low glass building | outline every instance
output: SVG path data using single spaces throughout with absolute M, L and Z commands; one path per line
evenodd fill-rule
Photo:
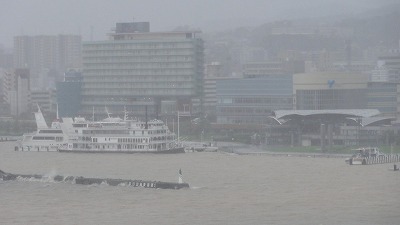
M 293 86 L 292 75 L 269 75 L 262 78 L 227 79 L 225 80 L 217 80 L 216 86 L 217 104 L 217 124 L 259 125 L 266 124 L 269 116 L 274 110 L 283 109 L 293 109 Z

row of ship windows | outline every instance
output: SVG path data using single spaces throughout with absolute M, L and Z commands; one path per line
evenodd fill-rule
M 73 146 L 73 148 L 77 148 L 92 149 L 90 148 L 99 149 L 108 149 L 118 147 L 118 149 L 121 149 L 121 145 L 116 146 L 114 145 L 97 145 L 89 146 L 85 144 L 86 145 L 81 145 L 74 143 Z M 125 147 L 127 147 L 127 149 L 144 149 L 148 146 L 146 145 L 139 145 L 129 144 Z
M 148 138 L 118 138 L 118 143 L 147 143 L 149 141 Z M 93 143 L 97 143 L 98 142 L 98 138 L 93 138 L 92 141 Z M 108 142 L 109 141 L 112 139 L 108 138 Z M 107 140 L 107 138 L 103 138 L 105 139 L 106 142 Z
M 157 131 L 151 130 L 147 130 L 147 132 L 143 131 L 145 130 L 139 131 L 120 130 L 117 131 L 109 130 L 85 130 L 81 132 L 84 134 L 115 134 L 119 135 L 123 134 L 128 135 L 145 135 L 145 133 L 150 135 L 157 134 L 166 134 L 166 130 L 155 130 Z M 90 141 L 91 139 L 91 137 L 81 137 L 80 139 L 84 141 Z M 149 126 L 149 129 L 151 129 L 151 126 Z M 107 139 L 104 140 L 107 141 Z M 138 138 L 133 138 L 136 139 Z
M 62 130 L 40 130 L 39 133 L 49 133 L 47 134 L 52 133 L 58 133 L 58 134 L 62 133 Z
M 42 136 L 36 136 L 31 139 L 36 140 L 49 140 L 62 141 L 63 139 L 63 137 L 58 137 Z

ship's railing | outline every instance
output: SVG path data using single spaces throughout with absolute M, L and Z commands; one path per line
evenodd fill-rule
M 400 162 L 400 155 L 396 154 L 397 155 L 392 154 L 390 155 L 382 155 L 374 157 L 353 158 L 349 159 L 353 161 L 356 160 L 361 160 L 362 163 L 360 164 L 364 165 L 381 164 L 387 163 L 391 163 Z M 351 162 L 350 164 L 352 164 Z
M 383 155 L 376 157 L 366 157 L 365 160 L 366 165 L 373 164 L 378 164 L 389 163 L 400 162 L 400 155 L 396 154 L 398 155 Z

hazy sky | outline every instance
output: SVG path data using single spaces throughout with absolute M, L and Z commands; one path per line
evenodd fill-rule
M 116 22 L 149 21 L 152 31 L 160 31 L 171 30 L 179 26 L 187 26 L 205 31 L 246 25 L 255 26 L 277 19 L 289 19 L 301 17 L 316 17 L 326 15 L 332 15 L 344 13 L 357 13 L 396 1 L 392 0 L 106 0 L 0 0 L 0 46 L 13 47 L 13 37 L 17 35 L 30 35 L 81 34 L 84 40 L 90 40 L 91 36 L 95 40 L 104 40 Z

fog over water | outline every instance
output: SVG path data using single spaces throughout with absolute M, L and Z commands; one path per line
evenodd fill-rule
M 185 181 L 191 185 L 191 189 L 177 190 L 161 190 L 127 187 L 115 187 L 104 185 L 95 185 L 87 186 L 68 183 L 57 183 L 45 181 L 0 181 L 0 197 L 2 206 L 0 212 L 1 224 L 396 224 L 400 221 L 399 172 L 390 171 L 393 165 L 387 164 L 364 166 L 348 166 L 342 158 L 283 157 L 265 156 L 243 156 L 224 153 L 191 153 L 175 155 L 113 154 L 72 154 L 36 152 L 14 152 L 12 142 L 0 145 L 0 161 L 1 169 L 7 172 L 26 174 L 56 174 L 94 177 L 176 181 L 178 169 L 182 169 Z
M 0 5 L 0 44 L 12 48 L 13 37 L 17 35 L 39 35 L 70 34 L 81 34 L 84 40 L 104 40 L 116 22 L 143 21 L 151 21 L 151 30 L 156 31 L 171 30 L 180 26 L 186 26 L 204 31 L 202 32 L 221 30 L 243 26 L 257 26 L 275 20 L 280 20 L 334 16 L 352 15 L 398 2 L 394 0 L 379 1 L 375 0 L 354 0 L 350 1 L 344 0 L 308 0 L 304 1 L 290 0 L 277 1 L 271 0 L 252 0 L 248 1 L 236 0 L 220 0 L 216 1 L 208 0 L 170 0 L 166 1 L 156 0 L 145 1 L 137 0 L 123 0 L 107 1 L 87 0 L 83 1 L 77 0 L 61 0 L 57 1 L 47 0 L 35 0 L 25 1 L 21 0 L 9 1 L 1 0 Z

